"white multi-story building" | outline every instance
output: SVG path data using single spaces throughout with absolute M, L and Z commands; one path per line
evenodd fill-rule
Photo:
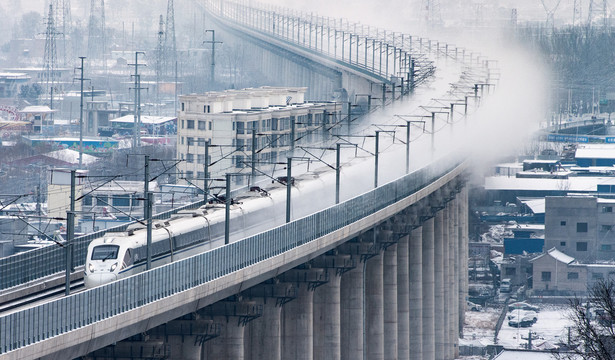
M 180 110 L 178 116 L 178 131 L 177 150 L 178 158 L 184 160 L 178 165 L 180 177 L 188 182 L 202 186 L 204 177 L 205 142 L 209 140 L 209 173 L 215 176 L 242 171 L 250 174 L 253 136 L 256 142 L 257 161 L 256 166 L 260 171 L 270 168 L 269 164 L 285 160 L 285 152 L 291 148 L 291 138 L 294 134 L 294 145 L 307 144 L 320 138 L 330 124 L 338 122 L 341 118 L 342 104 L 333 102 L 313 103 L 304 103 L 304 95 L 307 88 L 294 88 L 260 87 L 180 96 Z

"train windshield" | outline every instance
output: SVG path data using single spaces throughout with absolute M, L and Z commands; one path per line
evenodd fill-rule
M 100 245 L 93 248 L 91 260 L 103 260 L 101 261 L 112 259 L 117 259 L 118 256 L 119 246 L 115 245 Z

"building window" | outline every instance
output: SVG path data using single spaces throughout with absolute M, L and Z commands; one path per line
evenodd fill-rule
M 560 246 L 565 247 L 566 246 L 566 242 L 565 241 L 561 241 L 560 244 Z
M 592 280 L 599 280 L 603 279 L 603 273 L 600 273 L 592 272 Z
M 186 179 L 193 179 L 193 171 L 186 171 Z
M 189 129 L 194 129 L 195 127 L 195 123 L 194 125 L 195 120 L 185 120 L 187 121 L 186 126 L 187 124 L 186 128 Z
M 586 243 L 588 242 L 577 242 L 576 245 L 576 250 L 579 251 L 587 251 L 588 244 Z
M 204 147 L 205 145 L 205 139 L 203 138 L 198 138 L 197 143 L 198 141 L 198 146 Z
M 612 225 L 601 225 L 601 232 L 608 232 L 612 230 Z
M 588 224 L 584 222 L 582 223 L 577 223 L 577 232 L 587 232 L 588 230 Z
M 211 132 L 212 128 L 212 123 L 210 120 L 208 123 L 208 130 L 210 130 Z
M 612 246 L 609 244 L 602 244 L 601 247 L 601 251 L 610 251 L 612 250 Z
M 198 130 L 206 130 L 206 122 L 204 121 L 199 120 L 198 123 Z
M 551 280 L 551 272 L 542 272 L 541 275 L 541 280 L 545 282 L 550 282 Z
M 185 122 L 182 118 L 181 123 L 181 128 L 184 129 Z
M 568 272 L 567 279 L 571 280 L 575 280 L 579 278 L 579 276 L 578 272 Z
M 204 163 L 204 154 L 198 154 L 197 157 L 197 163 L 202 164 Z
M 92 205 L 92 197 L 90 196 L 84 196 L 83 201 L 83 205 L 90 206 Z
M 508 267 L 506 268 L 505 269 L 505 275 L 513 276 L 516 275 L 516 268 Z
M 245 124 L 242 122 L 236 122 L 236 130 L 237 134 L 243 134 L 245 133 L 244 128 Z
M 181 145 L 184 145 L 184 137 L 181 137 Z
M 108 196 L 106 195 L 96 195 L 96 205 L 99 206 L 107 206 L 109 205 L 108 200 Z
M 203 106 L 204 113 L 210 113 L 210 105 L 204 105 L 204 108 Z
M 185 105 L 182 101 L 181 106 L 181 111 L 185 111 Z
M 560 225 L 562 226 L 566 226 L 566 221 L 560 221 Z
M 190 153 L 187 153 L 186 156 L 186 162 L 190 163 L 194 162 L 194 154 Z
M 199 171 L 197 173 L 197 178 L 201 180 L 204 179 L 205 176 L 204 173 L 205 172 Z
M 130 202 L 129 195 L 116 195 L 113 197 L 112 204 L 114 206 L 129 206 L 130 204 Z
M 194 138 L 192 137 L 187 137 L 186 139 L 188 147 L 189 146 L 194 146 Z
M 611 206 L 604 206 L 602 209 L 603 212 L 606 213 L 612 213 L 613 211 L 613 207 Z

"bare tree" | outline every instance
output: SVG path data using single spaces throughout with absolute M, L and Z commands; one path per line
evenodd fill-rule
M 589 288 L 587 302 L 584 304 L 581 300 L 577 298 L 570 300 L 571 311 L 569 315 L 573 323 L 571 330 L 571 344 L 574 348 L 571 354 L 559 356 L 564 359 L 611 360 L 615 359 L 615 282 L 609 278 L 608 280 L 601 280 L 597 282 Z

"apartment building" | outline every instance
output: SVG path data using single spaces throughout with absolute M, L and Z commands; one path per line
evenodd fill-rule
M 263 172 L 272 168 L 276 162 L 286 161 L 287 152 L 294 146 L 311 143 L 325 136 L 329 126 L 338 122 L 341 118 L 342 104 L 333 102 L 308 103 L 303 100 L 307 87 L 260 87 L 180 96 L 180 109 L 178 114 L 177 157 L 183 161 L 178 165 L 179 176 L 184 182 L 202 186 L 204 177 L 205 151 L 205 144 L 208 143 L 208 171 L 213 176 L 220 176 L 226 173 L 251 173 L 252 163 L 252 152 L 256 151 L 256 168 Z

